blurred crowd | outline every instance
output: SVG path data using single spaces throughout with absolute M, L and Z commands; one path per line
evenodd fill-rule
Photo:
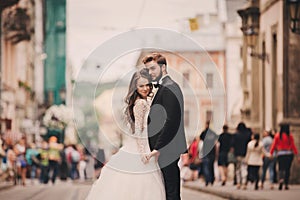
M 0 181 L 11 181 L 17 184 L 26 185 L 26 179 L 31 179 L 32 184 L 37 180 L 42 184 L 48 184 L 48 182 L 55 184 L 56 179 L 60 178 L 63 182 L 69 178 L 73 180 L 78 180 L 83 181 L 87 179 L 96 179 L 99 175 L 105 159 L 103 151 L 99 150 L 93 154 L 80 144 L 65 145 L 57 142 L 57 137 L 51 136 L 48 140 L 44 140 L 38 144 L 34 143 L 27 144 L 25 136 L 13 144 L 0 137 Z
M 215 133 L 211 128 L 208 120 L 205 130 L 199 136 L 195 137 L 190 146 L 187 154 L 182 156 L 181 169 L 181 176 L 184 181 L 188 181 L 203 178 L 206 186 L 213 185 L 216 179 L 215 172 L 218 171 L 219 176 L 217 177 L 220 181 L 223 187 L 228 179 L 228 166 L 233 164 L 233 183 L 237 189 L 246 189 L 249 182 L 254 183 L 254 190 L 263 189 L 267 173 L 270 181 L 270 189 L 274 189 L 274 183 L 278 183 L 278 190 L 289 189 L 289 182 L 291 167 L 294 157 L 298 155 L 298 151 L 295 145 L 293 136 L 290 130 L 289 124 L 281 124 L 279 133 L 274 130 L 264 130 L 262 134 L 255 133 L 242 122 L 238 124 L 234 133 L 230 133 L 227 125 L 223 125 L 223 132 L 219 134 Z M 300 162 L 300 158 L 298 156 L 296 161 Z
M 290 131 L 289 124 L 281 124 L 279 133 L 274 130 L 264 130 L 263 133 L 254 133 L 245 123 L 240 122 L 233 133 L 229 132 L 229 127 L 224 124 L 222 133 L 218 134 L 213 131 L 210 127 L 210 122 L 208 121 L 205 128 L 199 136 L 195 137 L 189 146 L 188 153 L 183 155 L 180 162 L 181 168 L 181 177 L 183 181 L 187 181 L 196 180 L 200 178 L 204 180 L 206 186 L 215 184 L 216 179 L 220 181 L 223 187 L 228 180 L 228 169 L 229 165 L 233 165 L 233 183 L 237 189 L 246 189 L 249 182 L 254 183 L 254 190 L 263 189 L 268 174 L 270 189 L 274 189 L 274 184 L 278 182 L 278 190 L 289 189 L 290 169 L 295 156 L 298 156 L 296 161 L 300 162 L 300 158 L 295 144 L 293 135 Z M 94 180 L 98 178 L 105 161 L 104 150 L 100 149 L 89 151 L 85 147 L 80 144 L 65 145 L 57 142 L 56 136 L 51 136 L 48 140 L 44 140 L 38 144 L 34 143 L 27 144 L 25 136 L 14 143 L 8 142 L 3 138 L 0 138 L 0 181 L 11 181 L 15 184 L 26 184 L 26 178 L 34 182 L 35 178 L 41 184 L 55 183 L 56 179 L 59 178 L 64 181 L 68 179 L 83 181 L 89 179 Z M 216 171 L 219 173 L 216 178 Z

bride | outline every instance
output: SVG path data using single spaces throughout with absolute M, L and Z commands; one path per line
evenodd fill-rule
M 93 185 L 88 195 L 87 200 L 165 200 L 166 198 L 162 175 L 155 157 L 147 158 L 150 152 L 147 135 L 147 121 L 150 108 L 149 95 L 152 94 L 152 89 L 151 78 L 147 69 L 143 68 L 133 74 L 130 82 L 129 89 L 126 99 L 127 106 L 125 112 L 127 120 L 130 124 L 132 134 L 124 136 L 123 146 L 116 154 L 112 156 L 110 160 L 104 167 L 98 180 Z

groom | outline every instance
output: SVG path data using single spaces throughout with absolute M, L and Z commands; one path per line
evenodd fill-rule
M 167 200 L 180 200 L 180 171 L 178 166 L 178 162 L 181 154 L 185 153 L 187 148 L 184 130 L 184 109 L 183 96 L 181 90 L 176 82 L 173 81 L 167 72 L 167 62 L 165 57 L 158 53 L 152 53 L 144 58 L 143 62 L 148 70 L 152 80 L 156 82 L 154 86 L 158 88 L 153 100 L 152 103 L 149 115 L 148 128 L 148 138 L 151 152 L 146 158 L 156 157 L 164 178 L 165 187 Z

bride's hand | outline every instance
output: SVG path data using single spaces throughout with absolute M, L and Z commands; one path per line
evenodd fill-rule
M 152 158 L 150 157 L 155 157 L 155 160 L 158 161 L 158 158 L 160 154 L 160 152 L 156 150 L 153 150 L 150 154 L 149 153 L 147 157 L 148 161 Z
M 148 157 L 149 156 L 145 154 L 141 156 L 141 161 L 145 164 L 147 164 L 149 162 Z

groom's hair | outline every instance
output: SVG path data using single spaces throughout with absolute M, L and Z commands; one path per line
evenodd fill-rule
M 144 57 L 142 61 L 145 64 L 149 62 L 154 61 L 160 66 L 164 65 L 167 66 L 167 62 L 165 57 L 159 53 L 153 52 L 155 53 L 151 53 L 151 54 Z

